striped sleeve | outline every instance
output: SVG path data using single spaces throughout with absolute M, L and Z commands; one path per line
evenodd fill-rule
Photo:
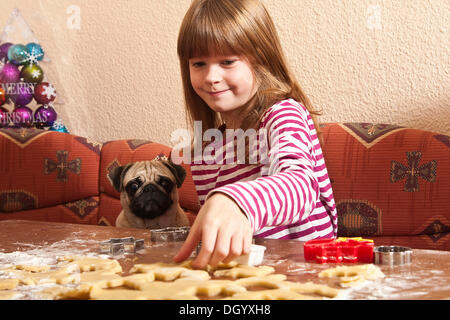
M 312 120 L 304 107 L 295 105 L 287 100 L 283 103 L 273 106 L 265 116 L 262 123 L 264 128 L 267 129 L 269 165 L 267 170 L 268 174 L 251 181 L 241 181 L 229 184 L 215 189 L 209 193 L 222 192 L 233 198 L 249 219 L 254 232 L 268 226 L 290 225 L 304 219 L 314 210 L 319 197 L 319 184 L 314 172 L 315 159 L 314 154 L 313 139 L 310 130 Z

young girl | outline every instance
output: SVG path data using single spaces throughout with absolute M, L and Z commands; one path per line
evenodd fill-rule
M 173 261 L 179 262 L 187 258 L 201 240 L 201 249 L 191 266 L 202 269 L 206 264 L 215 265 L 222 261 L 227 262 L 238 256 L 249 252 L 253 236 L 262 238 L 307 240 L 317 238 L 334 238 L 337 233 L 337 214 L 331 186 L 318 137 L 319 128 L 315 118 L 316 113 L 286 63 L 274 24 L 260 0 L 194 0 L 183 20 L 178 39 L 178 50 L 188 118 L 192 122 L 201 121 L 203 133 L 208 129 L 220 127 L 230 129 L 264 129 L 267 133 L 267 148 L 269 162 L 252 164 L 211 162 L 191 163 L 191 169 L 201 206 L 189 235 Z M 233 150 L 234 139 L 225 139 L 222 151 Z M 212 157 L 227 157 L 216 153 Z

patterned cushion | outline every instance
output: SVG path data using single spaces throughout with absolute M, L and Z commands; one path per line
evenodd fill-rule
M 64 210 L 71 217 L 70 221 L 82 223 L 90 219 L 91 214 L 97 214 L 95 208 L 98 207 L 98 199 L 93 201 L 87 200 L 98 196 L 98 175 L 101 144 L 89 141 L 85 138 L 58 132 L 23 128 L 25 129 L 0 129 L 0 219 L 11 219 L 11 212 L 18 212 L 23 211 L 23 215 L 29 214 L 34 209 L 47 208 L 61 205 L 68 206 Z M 83 210 L 90 210 L 88 214 L 82 213 Z M 84 199 L 89 202 L 79 202 Z M 53 222 L 57 218 L 52 218 Z
M 450 180 L 450 137 L 431 132 L 381 124 L 355 123 L 334 123 L 322 125 L 324 136 L 324 155 L 328 169 L 338 210 L 338 236 L 416 236 L 423 235 L 422 240 L 437 248 L 450 248 L 450 212 L 449 208 Z
M 0 218 L 2 219 L 29 220 L 38 221 L 59 222 L 94 225 L 98 223 L 99 207 L 99 197 L 97 196 L 88 198 L 49 207 L 37 209 L 17 211 L 18 212 L 0 212 Z

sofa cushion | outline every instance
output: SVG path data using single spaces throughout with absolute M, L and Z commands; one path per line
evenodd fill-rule
M 98 197 L 98 175 L 101 144 L 91 142 L 85 138 L 65 133 L 35 129 L 9 129 L 0 129 L 0 219 L 9 219 L 14 218 L 7 212 L 15 212 L 19 211 L 53 207 L 57 205 L 74 202 L 92 197 Z
M 18 220 L 46 221 L 51 222 L 57 222 L 94 225 L 98 224 L 99 208 L 99 197 L 97 196 L 87 198 L 54 206 L 37 209 L 24 210 L 13 212 L 4 212 L 0 213 L 0 220 L 7 220 L 11 219 Z
M 355 123 L 333 123 L 322 125 L 324 140 L 323 151 L 333 189 L 338 212 L 338 236 L 395 236 L 424 235 L 438 248 L 450 248 L 450 212 L 449 208 L 450 182 L 450 137 L 433 132 L 381 124 Z

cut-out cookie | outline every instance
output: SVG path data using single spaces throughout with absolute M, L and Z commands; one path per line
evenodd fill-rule
M 214 266 L 208 265 L 203 269 L 208 272 L 208 273 L 213 271 L 225 269 L 229 269 L 237 266 L 239 264 L 235 261 L 231 261 L 227 263 L 221 262 Z M 186 260 L 176 266 L 184 267 L 189 269 L 193 269 L 192 264 L 191 266 L 192 260 Z
M 294 282 L 288 281 L 284 281 L 280 284 L 280 288 L 288 289 L 297 293 L 316 294 L 325 297 L 331 298 L 335 298 L 339 294 L 339 290 L 325 285 L 317 284 L 311 282 L 301 283 Z
M 348 266 L 340 266 L 333 268 L 327 269 L 319 273 L 319 278 L 329 278 L 338 277 L 341 287 L 350 287 L 358 285 L 363 282 L 367 280 L 375 280 L 381 278 L 385 276 L 379 267 L 372 264 L 364 264 L 366 265 Z
M 276 270 L 272 267 L 268 266 L 258 266 L 258 267 L 243 265 L 239 265 L 230 269 L 218 270 L 214 272 L 214 276 L 219 277 L 230 277 L 234 279 L 240 278 L 260 276 L 264 276 L 272 273 Z
M 187 269 L 183 271 L 182 271 L 179 277 L 181 279 L 188 279 L 203 280 L 207 280 L 211 278 L 208 273 L 208 272 L 201 270 L 193 270 Z
M 287 278 L 285 275 L 279 274 L 271 274 L 266 276 L 252 277 L 242 278 L 235 281 L 235 283 L 243 286 L 247 288 L 250 287 L 254 286 L 263 287 L 267 289 L 278 289 L 280 288 L 280 284 Z
M 107 283 L 107 287 L 110 288 L 122 286 L 130 287 L 134 286 L 138 284 L 143 284 L 153 282 L 155 279 L 155 274 L 152 272 L 148 272 L 146 273 L 139 273 L 130 275 L 123 277 L 117 278 L 119 279 L 109 280 Z
M 79 274 L 80 282 L 78 286 L 74 288 L 60 287 L 62 286 L 47 288 L 40 292 L 41 296 L 48 297 L 55 299 L 90 299 L 90 293 L 93 287 L 100 288 L 111 288 L 126 285 L 128 281 L 132 280 L 134 282 L 150 282 L 154 280 L 154 276 L 153 273 L 143 273 L 122 277 L 116 274 L 106 273 L 103 270 L 88 272 Z
M 178 280 L 173 283 L 173 289 L 186 294 L 201 295 L 209 297 L 221 295 L 229 296 L 237 293 L 246 291 L 246 289 L 233 281 L 227 280 L 213 280 L 205 281 L 182 278 Z
M 137 264 L 130 269 L 130 273 L 140 273 L 153 272 L 156 280 L 167 281 L 171 281 L 180 278 L 190 278 L 206 280 L 210 278 L 208 272 L 201 270 L 193 270 L 182 267 L 180 265 L 163 263 L 155 263 L 153 264 Z M 181 265 L 186 265 L 185 263 Z
M 55 270 L 51 270 L 46 272 L 27 272 L 19 270 L 14 272 L 16 276 L 12 277 L 18 279 L 20 283 L 26 285 L 49 284 L 53 283 L 58 284 L 78 283 L 78 277 L 77 277 L 79 269 L 77 265 L 72 264 L 68 264 Z
M 97 286 L 101 288 L 108 287 L 109 283 L 116 281 L 121 281 L 121 277 L 117 274 L 113 273 L 107 273 L 103 270 L 96 270 L 98 271 L 85 272 L 79 274 L 79 284 L 78 288 L 75 288 L 69 292 L 67 297 L 75 298 L 79 298 L 80 295 L 84 296 L 88 296 L 90 290 L 92 286 Z
M 57 285 L 45 288 L 37 293 L 36 294 L 38 297 L 38 299 L 45 300 L 54 300 L 62 298 L 68 298 L 72 298 L 69 294 L 67 297 L 65 295 L 66 292 L 70 292 L 72 289 L 62 285 Z M 79 299 L 75 295 L 74 299 Z
M 94 257 L 72 256 L 59 257 L 58 260 L 60 262 L 64 261 L 76 264 L 79 268 L 81 273 L 82 272 L 101 270 L 106 270 L 110 271 L 114 273 L 122 273 L 122 268 L 120 264 L 117 260 L 109 259 L 105 259 Z

